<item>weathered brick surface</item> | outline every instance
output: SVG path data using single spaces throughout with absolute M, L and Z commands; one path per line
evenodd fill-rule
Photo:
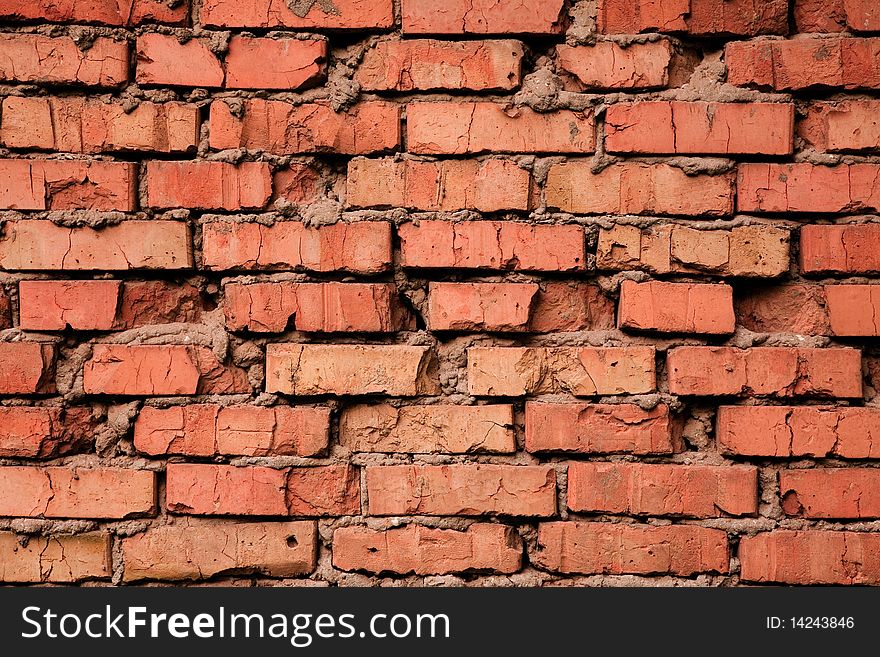
M 880 163 L 880 9 L 868 0 L 0 0 L 0 583 L 19 585 L 422 586 L 731 586 L 761 584 L 880 584 L 878 540 L 880 432 Z

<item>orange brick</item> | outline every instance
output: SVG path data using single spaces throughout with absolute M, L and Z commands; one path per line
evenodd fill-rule
M 736 41 L 726 44 L 725 59 L 728 69 L 728 83 L 740 86 L 755 86 L 780 90 L 799 90 L 814 87 L 839 87 L 845 89 L 880 89 L 880 68 L 876 64 L 880 56 L 880 38 L 833 37 L 829 38 L 807 38 L 787 40 L 756 39 L 749 41 Z
M 574 75 L 585 90 L 648 89 L 664 88 L 670 85 L 674 62 L 674 53 L 670 40 L 663 39 L 642 44 L 635 43 L 625 47 L 611 41 L 599 41 L 592 45 L 578 46 L 559 45 L 556 49 L 557 55 L 557 64 L 562 70 Z
M 755 288 L 743 293 L 735 301 L 735 311 L 738 323 L 750 331 L 762 333 L 795 333 L 801 335 L 831 335 L 831 328 L 827 308 L 827 301 L 823 285 L 814 285 L 786 284 Z
M 33 342 L 0 342 L 0 394 L 34 394 L 55 392 L 55 349 L 53 345 Z
M 63 408 L 59 406 L 40 407 L 22 406 L 0 407 L 0 456 L 7 458 L 50 458 L 82 451 L 89 451 L 94 448 L 96 423 L 91 408 L 74 406 Z
M 23 329 L 42 331 L 63 330 L 68 327 L 78 330 L 112 330 L 115 324 L 117 305 L 119 301 L 121 285 L 120 281 L 100 280 L 96 281 L 20 281 L 19 286 L 20 312 L 20 324 Z
M 399 228 L 403 267 L 419 268 L 510 269 L 530 271 L 570 271 L 583 269 L 586 258 L 583 228 L 575 225 L 538 225 L 514 222 L 491 221 L 468 221 L 456 222 L 437 220 L 424 220 L 417 223 L 404 223 Z
M 659 573 L 686 576 L 708 572 L 727 573 L 729 568 L 729 550 L 726 532 L 720 530 L 688 525 L 674 525 L 656 526 L 570 521 L 541 523 L 538 529 L 537 553 L 533 557 L 533 562 L 539 567 L 562 573 L 599 574 L 634 574 L 653 575 Z
M 224 286 L 226 326 L 232 330 L 246 330 L 259 333 L 293 330 L 311 332 L 396 332 L 409 324 L 407 314 L 400 303 L 396 286 L 389 284 L 348 283 L 299 283 L 282 281 L 244 284 L 230 283 Z
M 567 212 L 582 214 L 650 214 L 723 216 L 733 212 L 733 180 L 731 175 L 687 175 L 682 170 L 667 164 L 654 164 L 631 162 L 612 164 L 598 173 L 592 173 L 590 161 L 572 161 L 551 165 L 545 186 L 546 201 L 548 206 Z
M 743 163 L 738 166 L 737 192 L 737 210 L 744 212 L 807 212 L 848 213 L 856 211 L 870 211 L 880 209 L 880 190 L 874 182 L 880 174 L 880 165 L 864 163 L 848 165 L 822 166 L 805 163 L 791 164 L 769 164 Z
M 0 17 L 9 20 L 36 21 L 46 21 L 66 23 L 94 23 L 113 26 L 132 26 L 151 22 L 173 24 L 181 24 L 185 22 L 189 11 L 189 0 L 175 3 L 173 7 L 159 0 L 94 0 L 86 4 L 72 0 L 5 0 L 0 7 Z
M 735 323 L 731 286 L 716 284 L 672 283 L 653 281 L 643 283 L 627 280 L 621 283 L 618 311 L 618 326 L 623 329 L 679 333 L 718 334 L 734 333 Z
M 355 452 L 403 453 L 514 453 L 516 449 L 513 427 L 513 408 L 509 405 L 458 406 L 454 405 L 424 405 L 396 407 L 386 404 L 361 404 L 344 408 L 340 418 L 340 444 Z
M 409 152 L 421 154 L 459 154 L 489 152 L 522 153 L 592 153 L 595 145 L 593 113 L 561 110 L 551 113 L 538 113 L 525 107 L 508 110 L 501 104 L 486 102 L 451 102 L 415 102 L 407 105 L 407 143 Z
M 556 34 L 563 30 L 563 0 L 534 0 L 526 10 L 518 0 L 449 0 L 441 6 L 430 0 L 404 0 L 401 9 L 404 34 Z
M 200 7 L 200 21 L 205 25 L 217 27 L 282 27 L 312 29 L 345 30 L 362 29 L 373 30 L 391 28 L 394 24 L 393 0 L 372 0 L 366 3 L 361 0 L 333 0 L 333 11 L 327 11 L 327 6 L 316 2 L 311 3 L 305 11 L 271 0 L 251 0 L 244 4 L 237 0 L 204 0 Z
M 749 36 L 760 34 L 786 34 L 788 30 L 788 0 L 599 0 L 598 6 L 597 27 L 599 32 L 628 34 L 642 32 L 685 32 L 696 35 L 731 34 Z
M 790 406 L 720 406 L 716 420 L 716 441 L 724 452 L 749 456 L 792 457 L 833 457 L 857 459 L 876 458 L 880 453 L 880 409 L 865 407 Z
M 648 393 L 655 389 L 654 347 L 557 347 L 553 348 L 529 347 L 472 347 L 468 349 L 468 388 L 471 395 L 506 396 L 565 393 L 581 396 Z
M 218 57 L 209 48 L 204 41 L 194 38 L 182 43 L 175 36 L 156 33 L 147 33 L 137 37 L 137 51 L 136 82 L 145 85 L 203 87 L 222 87 L 224 83 L 224 72 Z
M 309 39 L 259 38 L 235 35 L 230 41 L 225 60 L 226 75 L 224 84 L 226 88 L 292 90 L 314 85 L 325 79 L 328 48 L 326 39 Z M 275 61 L 275 66 L 266 64 Z
M 784 155 L 793 152 L 794 105 L 778 103 L 734 103 L 657 101 L 649 102 L 613 104 L 606 109 L 606 148 L 608 152 L 658 154 L 751 154 Z
M 871 518 L 880 517 L 880 472 L 870 468 L 816 468 L 808 470 L 782 470 L 779 474 L 779 484 L 783 510 L 786 514 L 814 518 Z
M 459 331 L 522 331 L 527 330 L 534 300 L 539 288 L 535 283 L 435 283 L 429 283 L 428 306 L 426 321 L 429 329 L 436 331 L 454 330 Z
M 830 285 L 824 287 L 831 327 L 833 335 L 844 336 L 880 336 L 880 326 L 877 322 L 878 309 L 880 309 L 880 286 L 866 285 Z
M 166 153 L 179 153 L 194 150 L 198 142 L 199 124 L 199 112 L 195 105 L 174 102 L 164 103 L 141 102 L 131 113 L 126 113 L 123 105 L 71 97 L 8 97 L 3 100 L 0 136 L 3 144 L 11 148 L 37 149 L 89 153 L 124 151 L 146 151 Z
M 830 152 L 851 152 L 877 149 L 880 144 L 880 101 L 866 100 L 846 100 L 836 103 L 815 103 L 809 107 L 804 118 L 799 123 L 798 134 L 817 149 Z
M 78 84 L 89 86 L 116 87 L 128 82 L 128 46 L 127 42 L 99 36 L 87 50 L 81 50 L 73 39 L 67 36 L 51 37 L 38 34 L 6 33 L 0 35 L 0 80 L 25 83 Z
M 746 581 L 798 584 L 875 585 L 880 582 L 880 534 L 843 531 L 798 531 L 778 530 L 771 532 L 763 532 L 751 537 L 745 535 L 740 541 L 738 554 L 741 564 L 741 578 Z
M 665 515 L 704 517 L 755 515 L 758 509 L 758 468 L 743 466 L 713 466 L 624 463 L 571 463 L 568 468 L 568 509 L 577 512 L 596 512 L 631 515 Z
M 183 222 L 155 220 L 137 221 L 131 220 L 100 228 L 60 226 L 44 220 L 17 220 L 4 223 L 0 247 L 0 268 L 8 271 L 61 270 L 113 270 L 120 271 L 132 269 L 185 269 L 192 266 L 188 226 Z
M 109 579 L 112 574 L 110 551 L 110 537 L 108 533 L 94 532 L 72 535 L 44 536 L 19 536 L 11 532 L 0 532 L 0 583 L 51 583 L 68 584 L 97 579 Z
M 349 271 L 363 273 L 384 272 L 391 264 L 391 230 L 389 222 L 377 221 L 339 222 L 331 225 L 308 226 L 296 221 L 279 221 L 269 225 L 253 222 L 224 221 L 219 218 L 203 225 L 203 258 L 206 269 L 221 270 L 227 269 L 256 270 L 261 269 L 278 270 Z
M 222 407 L 214 404 L 191 404 L 161 409 L 147 406 L 140 411 L 134 426 L 134 445 L 138 451 L 151 455 L 180 454 L 196 456 L 212 456 L 220 454 L 252 456 L 314 456 L 326 449 L 329 438 L 329 409 L 320 407 L 293 407 L 289 406 L 263 407 L 239 405 Z
M 525 449 L 533 452 L 668 454 L 679 450 L 679 441 L 676 435 L 668 406 L 661 404 L 650 410 L 645 410 L 633 404 L 558 404 L 527 402 L 525 406 Z
M 363 527 L 342 527 L 335 530 L 333 537 L 333 566 L 348 571 L 360 570 L 378 574 L 384 573 L 430 575 L 480 571 L 504 573 L 513 573 L 520 569 L 522 561 L 522 541 L 513 528 L 495 524 L 475 523 L 463 531 L 429 528 L 414 524 L 404 527 L 378 531 Z
M 803 226 L 800 231 L 800 268 L 804 274 L 830 273 L 871 273 L 880 271 L 880 251 L 876 247 L 880 238 L 880 224 L 858 224 L 854 225 L 811 225 Z
M 94 519 L 121 519 L 136 516 L 154 515 L 156 510 L 156 479 L 153 471 L 115 468 L 100 468 L 7 466 L 0 469 L 0 516 L 12 517 Z
M 298 396 L 327 394 L 348 395 L 381 394 L 392 396 L 413 396 L 437 394 L 439 390 L 436 357 L 429 347 L 389 345 L 331 345 L 278 343 L 267 345 L 266 366 L 266 391 Z
M 136 207 L 136 169 L 134 164 L 122 162 L 107 162 L 99 161 L 0 159 L 0 208 L 24 210 L 57 210 L 134 211 Z
M 394 91 L 465 89 L 479 91 L 516 89 L 521 83 L 521 64 L 524 53 L 522 42 L 514 40 L 490 40 L 451 42 L 427 39 L 411 39 L 403 41 L 393 40 L 376 42 L 365 54 L 355 76 L 363 89 L 370 91 Z
M 191 515 L 334 516 L 360 514 L 360 499 L 357 470 L 344 465 L 278 469 L 257 466 L 239 467 L 225 465 L 172 463 L 167 466 L 166 496 L 169 511 Z
M 184 208 L 218 210 L 234 210 L 262 208 L 267 204 L 272 192 L 272 181 L 268 164 L 261 162 L 244 162 L 238 165 L 222 162 L 183 162 L 149 161 L 146 168 L 147 194 L 147 205 L 156 208 Z
M 163 396 L 182 395 L 250 393 L 252 389 L 245 371 L 235 366 L 223 366 L 208 347 L 188 345 L 136 345 L 96 344 L 93 348 L 92 356 L 83 366 L 83 389 L 88 394 L 135 395 L 156 395 Z
M 785 397 L 804 396 L 856 398 L 862 396 L 861 353 L 858 349 L 838 348 L 817 349 L 776 347 L 763 347 L 744 349 L 729 347 L 677 347 L 668 352 L 667 367 L 669 374 L 669 386 L 671 394 L 694 395 L 737 395 Z
M 243 148 L 264 151 L 282 155 L 304 153 L 320 153 L 365 154 L 396 149 L 400 143 L 400 112 L 397 105 L 376 101 L 362 101 L 344 112 L 337 112 L 325 103 L 308 103 L 296 105 L 281 101 L 254 98 L 244 101 L 242 114 L 237 116 L 233 114 L 229 104 L 223 100 L 212 101 L 210 111 L 210 147 L 218 150 Z
M 465 515 L 472 516 L 491 515 L 541 517 L 553 516 L 556 512 L 556 472 L 551 466 L 523 466 L 480 464 L 455 465 L 423 466 L 408 465 L 368 467 L 366 473 L 370 515 Z
M 219 523 L 207 522 L 179 521 L 172 525 L 161 526 L 121 539 L 124 564 L 123 581 L 128 582 L 146 580 L 200 580 L 227 573 L 250 573 L 275 577 L 293 577 L 309 574 L 315 570 L 317 553 L 317 533 L 314 521 L 285 522 Z
M 483 161 L 463 160 L 427 161 L 388 158 L 380 159 L 355 158 L 348 163 L 346 204 L 350 207 L 400 207 L 428 211 L 451 211 L 470 209 L 485 212 L 494 212 L 506 210 L 528 210 L 531 206 L 531 174 L 512 161 L 497 159 Z

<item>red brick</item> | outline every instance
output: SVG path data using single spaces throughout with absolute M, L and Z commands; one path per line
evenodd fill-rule
M 297 221 L 280 221 L 267 225 L 255 222 L 212 221 L 203 225 L 203 255 L 205 268 L 217 270 L 231 269 L 254 270 L 262 269 L 281 270 L 304 269 L 323 272 L 334 271 L 347 271 L 363 273 L 374 273 L 386 270 L 391 265 L 391 231 L 389 223 L 380 221 L 364 221 L 317 226 L 307 226 Z
M 815 103 L 808 108 L 806 115 L 799 124 L 798 132 L 810 145 L 819 150 L 831 152 L 844 152 L 870 150 L 876 150 L 880 145 L 880 101 L 866 100 L 845 100 L 837 103 Z
M 496 524 L 475 523 L 463 531 L 430 528 L 414 524 L 380 531 L 355 526 L 338 528 L 333 534 L 333 566 L 344 571 L 365 571 L 377 574 L 384 573 L 430 575 L 470 572 L 514 573 L 520 569 L 522 562 L 522 541 L 514 528 Z
M 738 166 L 737 194 L 737 210 L 744 212 L 811 212 L 843 213 L 880 210 L 880 186 L 875 185 L 880 173 L 880 165 L 864 163 L 829 166 L 818 166 L 807 163 L 789 164 L 771 164 L 743 163 Z
M 349 162 L 346 185 L 347 189 L 346 199 L 348 207 L 398 207 L 429 211 L 453 211 L 469 209 L 485 212 L 494 212 L 506 210 L 528 210 L 531 206 L 531 174 L 513 161 L 500 159 L 427 161 L 389 158 L 379 159 L 355 158 Z
M 577 214 L 650 214 L 722 216 L 732 214 L 734 194 L 732 176 L 728 174 L 712 175 L 703 174 L 689 175 L 672 165 L 629 162 L 612 164 L 598 173 L 592 173 L 592 162 L 587 160 L 574 160 L 550 166 L 545 186 L 546 203 L 549 207 Z
M 659 154 L 753 154 L 784 155 L 793 152 L 794 105 L 785 103 L 735 103 L 655 101 L 609 105 L 606 111 L 606 148 L 607 152 Z
M 557 347 L 553 348 L 529 347 L 472 347 L 468 349 L 468 387 L 470 395 L 507 396 L 568 393 L 577 396 L 628 394 L 641 394 L 655 391 L 654 347 Z
M 530 314 L 539 286 L 534 283 L 433 283 L 429 283 L 428 308 L 425 318 L 429 329 L 436 331 L 448 330 L 467 331 L 525 331 L 528 327 Z
M 604 33 L 673 32 L 685 32 L 697 35 L 729 34 L 751 36 L 762 34 L 786 34 L 788 30 L 788 0 L 598 0 L 597 31 Z
M 673 72 L 674 52 L 670 40 L 662 40 L 641 44 L 635 43 L 624 47 L 612 41 L 599 41 L 592 45 L 582 46 L 559 45 L 556 49 L 557 55 L 556 62 L 561 69 L 575 76 L 585 90 L 648 89 L 664 88 L 670 85 Z
M 88 49 L 81 50 L 71 37 L 50 37 L 37 34 L 6 33 L 0 35 L 0 80 L 25 83 L 78 84 L 89 86 L 118 87 L 128 82 L 128 46 L 127 42 L 99 36 Z
M 72 453 L 93 450 L 95 423 L 90 407 L 35 407 L 9 406 L 0 408 L 0 456 L 8 458 L 51 458 Z
M 808 470 L 782 470 L 779 474 L 779 484 L 783 510 L 786 514 L 814 518 L 871 518 L 880 517 L 880 471 L 870 468 L 817 468 Z
M 206 161 L 192 162 L 150 161 L 146 163 L 147 206 L 157 208 L 182 208 L 216 210 L 234 210 L 263 208 L 268 202 L 272 193 L 272 183 L 269 165 L 264 162 L 246 162 L 236 165 L 224 162 Z
M 152 269 L 185 269 L 192 266 L 188 226 L 183 222 L 155 220 L 137 221 L 131 220 L 100 228 L 60 226 L 44 220 L 16 220 L 4 222 L 0 248 L 0 268 L 7 271 L 62 270 L 109 270 Z
M 521 64 L 524 53 L 522 42 L 514 40 L 491 40 L 452 42 L 427 39 L 414 39 L 403 41 L 394 40 L 377 42 L 367 50 L 354 78 L 367 91 L 395 91 L 464 89 L 479 91 L 516 89 L 521 83 Z
M 476 516 L 489 515 L 543 517 L 553 516 L 556 512 L 556 472 L 551 466 L 525 466 L 482 464 L 457 464 L 432 466 L 401 465 L 368 467 L 366 473 L 370 515 L 459 515 Z
M 615 325 L 615 303 L 605 295 L 599 286 L 586 283 L 549 281 L 541 284 L 537 294 L 534 307 L 529 322 L 529 330 L 537 332 L 545 332 L 613 329 Z
M 228 88 L 293 90 L 318 84 L 326 77 L 326 65 L 328 53 L 327 41 L 323 39 L 294 39 L 258 38 L 243 36 L 234 36 L 230 41 L 225 60 L 226 75 L 224 85 Z M 275 65 L 266 65 L 273 61 Z
M 806 274 L 827 273 L 872 273 L 880 271 L 880 251 L 876 248 L 880 240 L 880 224 L 858 224 L 854 225 L 811 225 L 803 226 L 800 231 L 800 263 L 801 271 Z
M 562 32 L 564 25 L 564 0 L 535 0 L 526 7 L 518 0 L 449 0 L 441 5 L 429 0 L 403 0 L 401 9 L 404 34 L 556 34 Z
M 661 404 L 650 410 L 645 410 L 633 404 L 582 404 L 574 403 L 558 404 L 527 402 L 525 406 L 525 449 L 530 452 L 615 453 L 651 454 L 669 454 L 679 450 L 679 442 L 668 406 Z
M 137 38 L 136 82 L 145 85 L 202 87 L 222 87 L 224 83 L 224 72 L 218 57 L 209 48 L 204 41 L 194 38 L 182 43 L 176 36 L 156 33 L 146 33 Z
M 531 559 L 537 567 L 562 573 L 599 574 L 630 574 L 649 575 L 661 573 L 684 576 L 707 572 L 728 573 L 729 553 L 727 537 L 725 531 L 689 525 L 673 525 L 657 526 L 571 521 L 541 523 L 538 529 L 537 553 Z
M 456 222 L 437 220 L 424 220 L 417 223 L 403 223 L 398 230 L 401 242 L 402 262 L 404 267 L 419 268 L 508 269 L 530 271 L 568 271 L 584 269 L 586 257 L 583 228 L 576 225 L 538 225 L 525 223 L 494 221 L 468 221 Z
M 210 394 L 251 393 L 251 387 L 245 371 L 234 366 L 225 366 L 218 361 L 216 355 L 207 347 L 188 345 L 151 345 L 95 344 L 92 356 L 83 366 L 83 389 L 88 394 L 133 395 L 156 395 L 160 396 Z
M 880 336 L 880 326 L 877 322 L 878 309 L 880 309 L 880 286 L 868 285 L 828 285 L 825 289 L 832 333 L 839 336 Z
M 561 110 L 551 113 L 538 113 L 525 107 L 506 109 L 504 105 L 490 102 L 449 102 L 415 102 L 407 105 L 407 147 L 410 152 L 421 154 L 459 154 L 489 152 L 522 153 L 592 153 L 595 146 L 594 123 L 592 113 Z
M 20 312 L 20 325 L 22 329 L 41 331 L 63 330 L 68 327 L 77 330 L 112 330 L 114 326 L 121 285 L 120 281 L 104 280 L 94 281 L 20 281 L 19 286 Z
M 516 449 L 513 427 L 513 408 L 509 405 L 458 406 L 454 405 L 424 405 L 395 407 L 388 404 L 361 404 L 344 408 L 340 418 L 339 443 L 354 452 L 399 453 L 514 453 Z
M 219 150 L 245 148 L 251 150 L 260 150 L 281 155 L 304 153 L 321 153 L 364 154 L 396 149 L 400 143 L 400 114 L 398 106 L 386 102 L 366 101 L 355 104 L 345 112 L 337 112 L 325 103 L 308 103 L 296 105 L 281 101 L 254 98 L 244 101 L 242 114 L 238 117 L 233 114 L 228 102 L 219 99 L 210 104 L 210 147 Z
M 203 25 L 221 27 L 282 27 L 312 29 L 345 30 L 360 29 L 373 30 L 390 28 L 394 25 L 393 0 L 333 0 L 331 9 L 327 3 L 308 1 L 290 4 L 276 0 L 251 0 L 245 4 L 238 0 L 203 0 L 200 9 L 200 20 Z
M 743 349 L 730 347 L 678 347 L 668 352 L 667 367 L 669 374 L 669 389 L 672 394 L 693 395 L 737 395 L 785 397 L 804 396 L 855 398 L 862 396 L 861 353 L 858 349 L 838 348 L 814 349 L 805 348 L 763 347 Z
M 132 163 L 95 161 L 0 159 L 0 208 L 24 210 L 57 210 L 134 211 L 136 207 L 136 167 Z
M 626 280 L 621 283 L 618 311 L 618 326 L 623 329 L 677 333 L 718 334 L 734 333 L 735 319 L 732 298 L 732 287 L 720 284 L 674 283 L 651 281 L 643 283 Z
M 7 466 L 0 469 L 0 516 L 10 517 L 96 519 L 121 519 L 136 516 L 154 515 L 156 510 L 156 477 L 153 471 L 115 468 L 100 468 Z
M 166 498 L 169 511 L 192 515 L 331 516 L 356 515 L 360 513 L 360 499 L 357 470 L 344 465 L 276 469 L 258 466 L 240 467 L 224 465 L 171 463 L 167 468 Z
M 112 574 L 110 550 L 110 537 L 109 533 L 93 532 L 73 535 L 41 536 L 19 536 L 11 532 L 0 532 L 0 583 L 54 583 L 67 584 L 96 579 L 109 579 Z
M 599 228 L 596 265 L 599 270 L 621 271 L 640 269 L 660 274 L 675 273 L 696 273 L 750 277 L 777 277 L 788 272 L 790 264 L 789 231 L 771 226 L 759 224 L 740 226 L 730 229 L 697 229 L 682 225 L 659 225 L 642 228 L 635 226 L 618 224 L 610 228 Z
M 844 31 L 846 22 L 846 13 L 843 6 L 843 0 L 794 0 L 793 14 L 798 32 L 810 32 L 831 33 Z
M 826 303 L 826 298 L 823 286 L 815 285 L 787 284 L 749 289 L 735 300 L 735 311 L 738 323 L 748 330 L 760 333 L 795 333 L 801 335 L 831 335 L 831 330 Z
M 877 458 L 880 453 L 880 409 L 868 407 L 776 406 L 723 406 L 718 409 L 716 424 L 716 439 L 720 448 L 728 453 L 750 456 L 801 457 Z
M 327 394 L 342 395 L 384 394 L 391 396 L 414 396 L 439 394 L 436 357 L 429 347 L 390 345 L 333 345 L 278 343 L 267 345 L 266 366 L 266 391 L 298 396 Z
M 9 295 L 4 288 L 0 285 L 0 328 L 11 328 L 13 324 L 12 319 L 12 314 L 11 301 Z
M 55 349 L 53 345 L 33 342 L 0 342 L 0 394 L 35 394 L 55 392 Z
M 799 90 L 816 86 L 839 87 L 846 89 L 875 89 L 880 87 L 880 38 L 833 37 L 829 38 L 806 38 L 787 40 L 771 40 L 763 39 L 731 42 L 726 45 L 725 58 L 728 69 L 728 82 L 735 85 L 765 87 L 777 90 Z
M 798 531 L 779 530 L 743 537 L 740 542 L 738 555 L 741 563 L 741 578 L 746 581 L 797 584 L 874 585 L 880 583 L 880 534 L 839 531 Z
M 192 404 L 161 409 L 145 406 L 139 413 L 134 429 L 134 446 L 138 451 L 151 455 L 180 454 L 195 456 L 233 455 L 256 456 L 315 456 L 327 448 L 329 437 L 329 409 L 320 407 L 293 407 L 289 406 L 263 407 L 239 405 L 223 407 L 212 404 Z
M 224 286 L 225 301 L 223 305 L 228 329 L 236 331 L 246 330 L 259 333 L 293 330 L 309 332 L 394 332 L 409 325 L 407 314 L 399 300 L 396 286 L 389 284 L 346 283 L 300 283 L 283 281 L 245 284 L 229 283 Z
M 595 512 L 630 515 L 688 516 L 705 518 L 726 515 L 740 516 L 757 514 L 758 505 L 758 468 L 743 466 L 714 466 L 629 463 L 571 463 L 568 468 L 568 509 L 577 512 Z
M 94 0 L 86 4 L 72 0 L 4 0 L 0 8 L 0 17 L 9 20 L 38 21 L 47 21 L 65 23 L 94 23 L 113 26 L 131 26 L 147 23 L 181 24 L 185 22 L 189 11 L 189 0 L 170 5 L 162 0 Z
M 289 206 L 306 206 L 320 199 L 328 183 L 332 184 L 327 176 L 327 169 L 323 168 L 318 160 L 313 160 L 304 162 L 291 161 L 288 165 L 275 171 L 273 175 L 273 191 L 272 202 L 279 205 Z
M 198 106 L 176 102 L 162 103 L 142 102 L 128 114 L 122 104 L 72 97 L 8 97 L 3 100 L 0 138 L 6 147 L 89 153 L 124 151 L 145 151 L 167 153 L 180 153 L 194 150 L 198 142 L 199 126 Z
M 203 312 L 207 309 L 198 289 L 189 283 L 174 283 L 158 280 L 160 281 L 127 281 L 122 284 L 122 299 L 117 310 L 114 329 L 127 329 L 156 324 L 177 323 L 199 323 Z
M 123 581 L 158 580 L 199 580 L 229 573 L 244 573 L 280 577 L 294 577 L 309 574 L 315 570 L 317 551 L 317 530 L 313 521 L 286 522 L 192 522 L 178 521 L 173 525 L 157 526 L 121 540 L 124 565 Z
M 843 5 L 846 13 L 847 25 L 854 31 L 858 31 L 873 32 L 880 31 L 880 7 L 872 0 L 843 0 Z

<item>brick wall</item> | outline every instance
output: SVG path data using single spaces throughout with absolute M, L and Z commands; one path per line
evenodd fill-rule
M 432 584 L 457 585 L 880 583 L 880 348 L 880 221 L 880 13 L 874 0 L 99 0 L 0 0 L 0 284 L 0 582 L 123 584 L 151 581 L 324 585 Z

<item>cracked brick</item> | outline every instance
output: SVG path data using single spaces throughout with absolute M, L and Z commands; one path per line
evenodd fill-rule
M 442 4 L 427 0 L 403 0 L 401 8 L 403 34 L 428 34 L 443 35 L 466 34 L 559 34 L 564 28 L 564 0 L 534 0 L 526 6 L 519 0 L 448 0 Z

